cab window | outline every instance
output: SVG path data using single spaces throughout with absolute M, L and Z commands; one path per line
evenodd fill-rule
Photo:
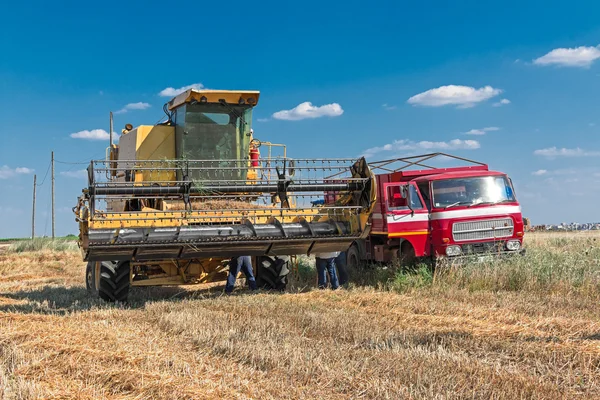
M 410 185 L 410 200 L 411 208 L 414 210 L 423 208 L 423 205 L 419 196 L 419 194 L 417 190 L 414 185 Z
M 402 201 L 401 190 L 400 185 L 392 185 L 387 187 L 387 205 L 389 210 L 404 210 L 409 208 L 401 205 Z

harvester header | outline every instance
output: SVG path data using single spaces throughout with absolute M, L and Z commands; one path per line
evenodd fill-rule
M 250 167 L 247 160 L 192 160 L 138 161 L 133 165 L 128 161 L 93 161 L 88 169 L 90 176 L 87 189 L 81 201 L 86 219 L 80 218 L 85 226 L 84 259 L 94 261 L 109 260 L 189 259 L 210 256 L 228 257 L 239 255 L 288 255 L 343 250 L 367 232 L 367 221 L 371 205 L 371 176 L 365 160 L 342 159 L 328 160 L 304 159 L 273 159 L 260 161 L 268 166 Z M 315 205 L 325 192 L 340 194 L 337 204 Z M 106 179 L 114 174 L 119 178 L 138 177 L 120 180 Z M 247 179 L 250 172 L 258 178 L 253 181 Z M 325 179 L 330 175 L 335 175 L 335 179 Z

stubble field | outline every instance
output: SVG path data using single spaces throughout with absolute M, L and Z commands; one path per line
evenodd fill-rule
M 600 398 L 600 236 L 596 234 L 531 234 L 527 236 L 528 257 L 498 262 L 439 269 L 433 275 L 424 267 L 410 273 L 392 268 L 363 270 L 350 288 L 333 292 L 315 290 L 316 276 L 311 266 L 303 265 L 286 294 L 263 293 L 251 294 L 241 288 L 231 297 L 222 296 L 222 287 L 150 288 L 133 290 L 129 305 L 112 305 L 88 298 L 84 283 L 84 266 L 78 252 L 41 250 L 16 253 L 5 247 L 0 249 L 0 393 L 3 398 L 103 398 L 126 399 L 279 398 L 310 399 L 383 398 L 395 399 L 522 398 L 547 399 Z

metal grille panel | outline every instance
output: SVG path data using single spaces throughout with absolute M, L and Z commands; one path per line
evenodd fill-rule
M 453 223 L 453 237 L 454 241 L 466 241 L 491 239 L 511 237 L 513 235 L 514 227 L 513 220 L 510 218 L 505 218 L 501 219 L 497 219 L 462 222 Z

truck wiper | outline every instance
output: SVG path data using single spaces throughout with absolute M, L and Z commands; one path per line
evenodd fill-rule
M 483 201 L 485 202 L 480 202 L 471 204 L 471 206 L 484 205 L 491 205 L 500 203 L 497 201 Z
M 465 201 L 461 201 L 445 206 L 444 209 L 447 209 L 458 205 L 471 204 L 471 202 Z
M 475 203 L 470 206 L 485 205 L 494 205 L 503 203 L 512 201 L 513 200 L 504 199 L 506 200 L 496 201 L 488 201 L 476 203 Z

